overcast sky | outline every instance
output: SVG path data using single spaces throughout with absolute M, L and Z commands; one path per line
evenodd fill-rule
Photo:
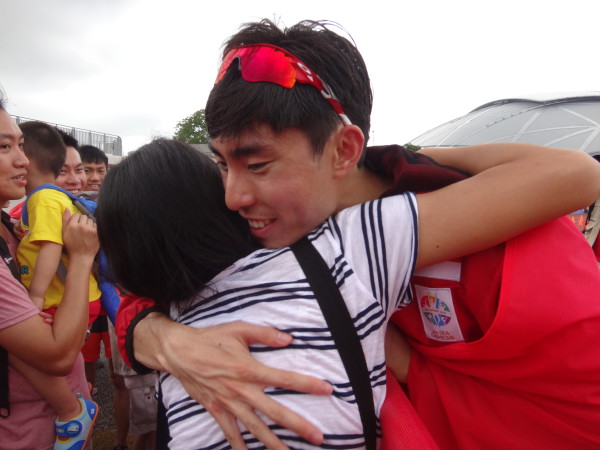
M 125 153 L 158 136 L 172 136 L 176 123 L 204 106 L 217 71 L 221 44 L 243 23 L 268 17 L 289 26 L 303 19 L 328 19 L 340 23 L 354 39 L 368 66 L 374 91 L 371 144 L 404 143 L 438 125 L 466 113 L 485 102 L 536 93 L 600 90 L 599 24 L 600 0 L 506 0 L 494 2 L 482 0 L 414 0 L 410 1 L 376 0 L 358 2 L 351 0 L 256 1 L 126 0 L 0 0 L 0 83 L 9 98 L 8 109 L 11 114 L 122 136 Z

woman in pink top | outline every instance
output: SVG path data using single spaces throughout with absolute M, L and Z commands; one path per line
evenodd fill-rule
M 38 310 L 30 300 L 27 291 L 18 281 L 18 271 L 13 258 L 17 243 L 9 229 L 11 225 L 7 215 L 3 211 L 0 232 L 0 317 L 0 375 L 8 375 L 8 384 L 0 384 L 0 442 L 4 448 L 27 448 L 46 449 L 53 448 L 56 437 L 54 425 L 55 413 L 25 378 L 10 366 L 7 353 L 50 375 L 67 375 L 73 391 L 86 392 L 87 388 L 80 351 L 83 343 L 87 324 L 88 308 L 87 295 L 89 275 L 98 244 L 94 223 L 84 216 L 77 215 L 64 217 L 64 241 L 71 259 L 77 261 L 69 265 L 64 298 L 51 326 L 44 322 Z M 0 204 L 24 197 L 27 170 L 29 163 L 22 150 L 23 139 L 20 129 L 4 109 L 0 97 Z

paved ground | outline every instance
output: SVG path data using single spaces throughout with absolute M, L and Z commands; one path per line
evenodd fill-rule
M 103 353 L 99 361 L 103 367 L 97 367 L 96 372 L 96 387 L 98 391 L 92 398 L 99 404 L 99 416 L 96 422 L 92 438 L 93 446 L 93 450 L 113 450 L 115 431 L 115 424 L 113 403 L 113 389 L 108 362 Z M 134 449 L 134 438 L 130 435 L 128 439 L 128 448 Z
M 115 424 L 113 402 L 113 388 L 109 369 L 108 360 L 101 356 L 100 363 L 102 363 L 102 367 L 97 367 L 96 374 L 96 387 L 99 391 L 92 397 L 99 404 L 99 416 L 96 422 L 92 438 L 93 450 L 113 450 L 115 434 Z M 128 440 L 129 448 L 134 448 L 133 438 L 130 436 Z
M 103 367 L 97 367 L 96 372 L 96 387 L 98 391 L 97 394 L 93 395 L 93 399 L 99 404 L 100 414 L 95 425 L 95 429 L 99 430 L 104 429 L 112 429 L 115 427 L 114 412 L 112 401 L 113 397 L 113 387 L 110 377 L 108 361 L 103 355 L 99 361 L 103 364 Z

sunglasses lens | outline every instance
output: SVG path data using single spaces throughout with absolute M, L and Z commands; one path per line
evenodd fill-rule
M 260 47 L 256 48 L 248 48 L 246 54 L 242 56 L 240 61 L 242 77 L 249 82 L 271 82 L 287 88 L 291 88 L 295 85 L 296 72 L 291 63 L 289 58 L 284 53 L 269 47 Z
M 283 52 L 271 47 L 267 47 L 263 46 L 259 47 L 250 46 L 248 47 L 241 47 L 233 50 L 227 54 L 220 68 L 216 81 L 217 84 L 222 80 L 230 65 L 237 59 L 243 80 L 250 82 L 267 82 L 274 83 L 286 88 L 292 88 L 296 81 L 296 71 L 291 63 L 290 57 Z

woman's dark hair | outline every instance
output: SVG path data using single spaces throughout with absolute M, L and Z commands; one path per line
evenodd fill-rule
M 152 298 L 165 311 L 171 303 L 180 303 L 191 299 L 217 274 L 256 248 L 250 237 L 247 223 L 236 213 L 227 209 L 224 199 L 224 190 L 220 173 L 214 161 L 191 146 L 172 140 L 158 139 L 131 153 L 109 171 L 100 191 L 96 213 L 100 243 L 108 261 L 110 278 L 127 291 L 137 295 Z
M 205 111 L 206 124 L 210 138 L 229 138 L 237 136 L 246 130 L 261 124 L 268 124 L 276 133 L 293 127 L 307 133 L 316 155 L 320 155 L 328 138 L 340 123 L 340 118 L 330 105 L 313 86 L 297 83 L 291 90 L 272 83 L 249 83 L 242 78 L 236 64 L 232 64 L 221 82 L 214 86 L 209 96 Z M 289 51 L 319 75 L 331 88 L 340 101 L 351 122 L 361 128 L 367 143 L 370 129 L 370 118 L 372 107 L 372 93 L 370 81 L 364 60 L 353 43 L 330 29 L 340 25 L 325 21 L 304 21 L 283 30 L 270 20 L 264 19 L 259 22 L 246 24 L 225 43 L 223 57 L 234 47 L 251 44 L 271 44 Z

